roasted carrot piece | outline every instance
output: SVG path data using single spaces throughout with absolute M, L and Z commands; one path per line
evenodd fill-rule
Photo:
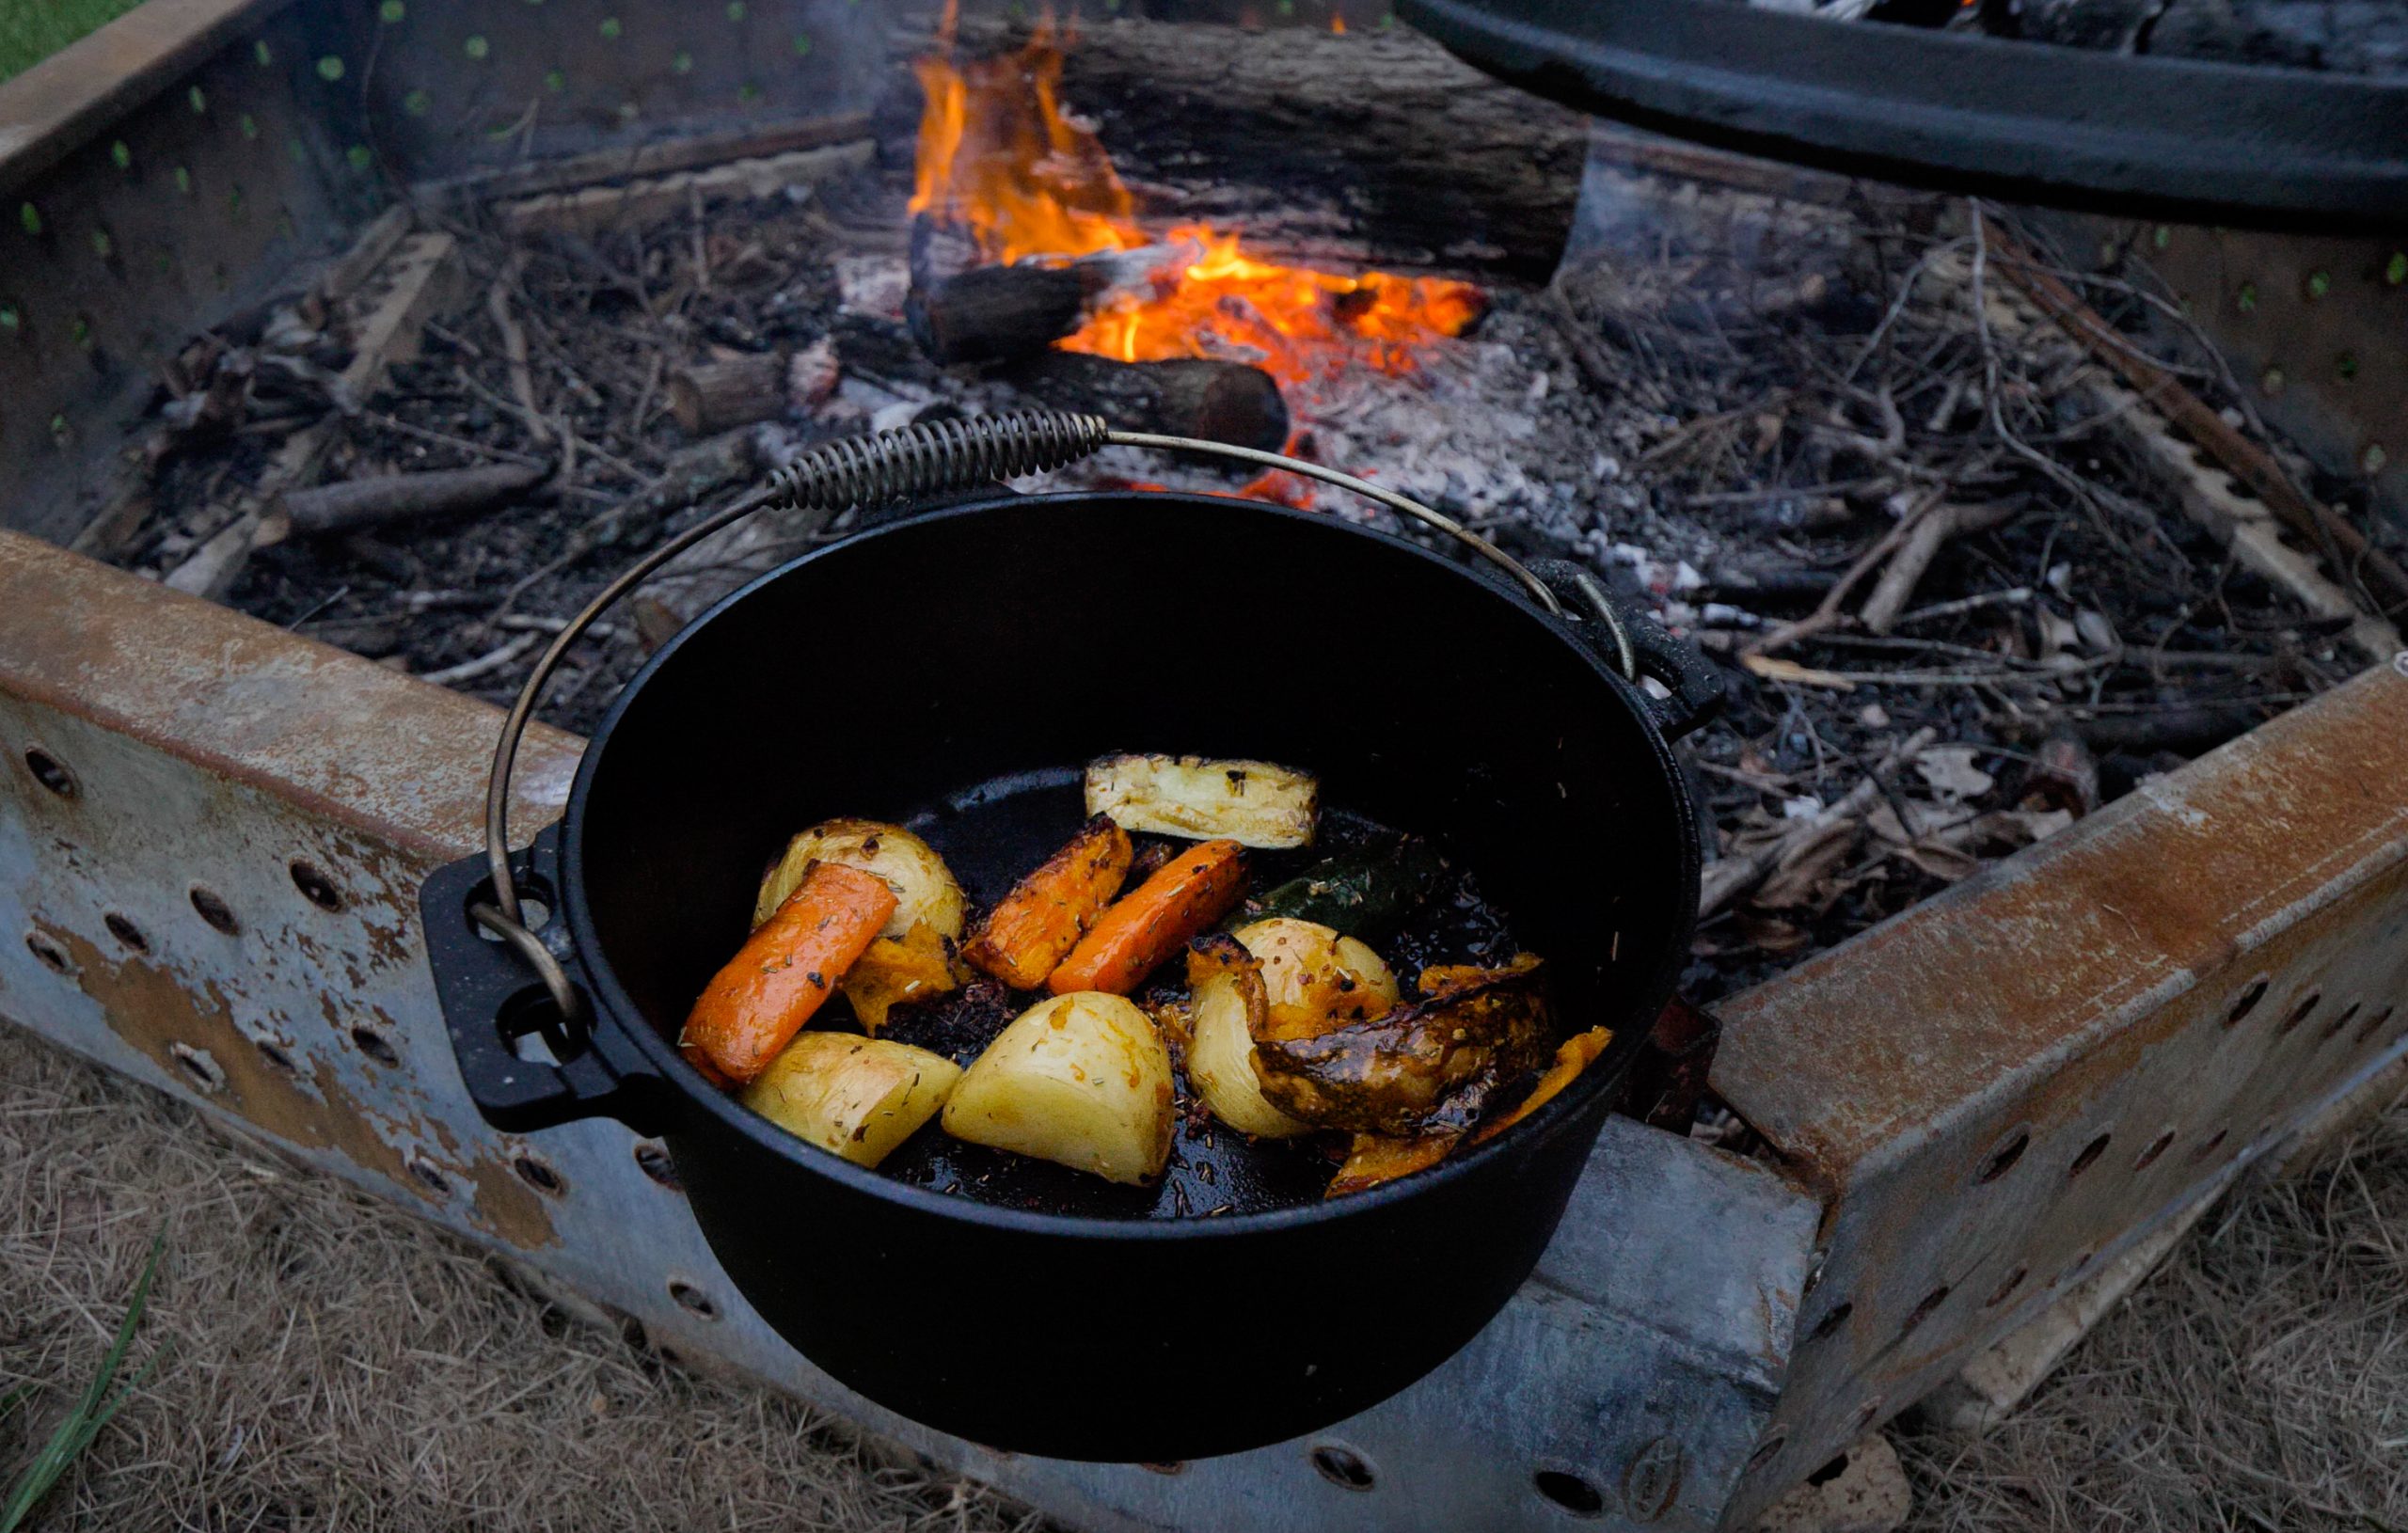
M 877 876 L 829 861 L 814 866 L 801 883 L 710 982 L 689 1014 L 680 1039 L 681 1048 L 698 1051 L 721 1075 L 737 1083 L 750 1082 L 784 1049 L 836 988 L 845 972 L 874 940 L 898 903 L 894 892 Z
M 1204 842 L 1179 856 L 1102 915 L 1046 981 L 1055 995 L 1086 989 L 1127 994 L 1152 971 L 1233 908 L 1244 890 L 1244 849 L 1233 839 Z
M 1120 890 L 1132 863 L 1134 849 L 1127 832 L 1101 814 L 1087 821 L 1076 837 L 1019 884 L 990 912 L 960 955 L 972 965 L 1015 989 L 1036 989 L 1074 947 Z

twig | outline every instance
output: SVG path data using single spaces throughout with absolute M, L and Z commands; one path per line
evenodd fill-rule
M 502 337 L 512 389 L 538 444 L 548 447 L 554 438 L 554 428 L 536 402 L 527 337 L 511 308 L 510 291 L 516 284 L 523 255 L 515 252 L 487 291 L 487 308 Z
M 2029 586 L 2019 586 L 2004 591 L 1983 593 L 1934 604 L 1901 614 L 1893 627 L 1906 626 L 1962 614 L 1993 605 L 2020 606 L 2030 604 L 2035 594 Z
M 454 686 L 480 678 L 503 669 L 533 647 L 546 637 L 543 630 L 521 633 L 483 656 L 455 665 L 419 674 L 419 679 L 439 686 Z
M 1884 794 L 1879 780 L 1901 763 L 1918 754 L 1938 737 L 1934 728 L 1925 726 L 1894 744 L 1849 793 L 1821 813 L 1794 821 L 1766 844 L 1729 855 L 1708 866 L 1702 874 L 1699 914 L 1703 920 L 1763 880 L 1805 847 L 1817 843 L 1836 828 L 1862 818 Z
M 2020 499 L 1981 505 L 1941 504 L 1921 517 L 1900 543 L 1861 610 L 1859 622 L 1873 634 L 1888 634 L 1941 548 L 1954 539 L 1996 528 L 2013 517 L 2023 507 Z

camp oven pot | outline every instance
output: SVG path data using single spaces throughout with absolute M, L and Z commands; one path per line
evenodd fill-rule
M 1529 1275 L 1552 1234 L 1630 1063 L 1685 960 L 1696 909 L 1700 855 L 1687 794 L 1667 744 L 1713 704 L 1712 673 L 1648 623 L 1552 615 L 1526 591 L 1389 534 L 1256 501 L 1139 491 L 1018 497 L 1001 493 L 891 523 L 799 559 L 729 596 L 668 642 L 624 690 L 584 753 L 563 818 L 509 863 L 538 948 L 589 1010 L 569 1028 L 518 951 L 480 930 L 469 908 L 494 896 L 483 859 L 442 870 L 423 893 L 436 982 L 467 1088 L 489 1124 L 512 1132 L 602 1114 L 664 1141 L 695 1217 L 732 1284 L 775 1331 L 839 1382 L 898 1414 L 991 1447 L 1081 1460 L 1173 1462 L 1303 1435 L 1369 1407 L 1430 1371 L 1481 1330 Z M 673 1047 L 690 1001 L 743 938 L 762 866 L 800 826 L 839 814 L 905 822 L 938 846 L 975 900 L 992 901 L 1077 824 L 1076 766 L 1109 750 L 1163 750 L 1290 762 L 1320 775 L 1324 800 L 1430 836 L 1466 865 L 1549 969 L 1565 1027 L 1612 1026 L 1616 1040 L 1569 1090 L 1510 1130 L 1402 1181 L 1333 1201 L 1231 1194 L 1229 1212 L 1145 1218 L 1109 1183 L 1019 1208 L 910 1184 L 805 1145 L 704 1082 Z

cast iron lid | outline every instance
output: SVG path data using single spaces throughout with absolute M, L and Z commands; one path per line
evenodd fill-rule
M 1741 0 L 1399 0 L 1398 14 L 1478 67 L 1530 90 L 1584 110 L 1741 150 L 1913 184 L 2194 222 L 2357 229 L 2408 228 L 2408 80 L 2116 53 L 1754 8 Z

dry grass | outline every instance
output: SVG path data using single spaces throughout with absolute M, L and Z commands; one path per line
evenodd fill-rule
M 29 1459 L 104 1354 L 155 1231 L 166 1228 L 167 1254 L 128 1370 L 164 1344 L 173 1351 L 29 1525 L 127 1533 L 153 1530 L 462 1530 L 1003 1529 L 1030 1520 L 983 1492 L 865 1456 L 834 1423 L 801 1405 L 677 1372 L 515 1291 L 476 1251 L 323 1178 L 301 1175 L 206 1131 L 189 1112 L 0 1024 L 0 1395 L 23 1381 L 42 1386 L 32 1406 L 0 1427 L 0 1484 Z
M 1937 1533 L 1992 1533 L 2013 1528 L 2188 1533 L 2197 1530 L 2388 1530 L 2408 1528 L 2408 1113 L 2396 1108 L 2382 1123 L 2298 1180 L 2251 1188 L 2215 1213 L 2129 1302 L 2113 1314 L 2002 1430 L 1972 1444 L 1940 1436 L 1898 1442 L 1920 1502 L 1914 1527 Z
M 0 1395 L 22 1380 L 44 1386 L 34 1412 L 0 1429 L 0 1478 L 26 1459 L 105 1351 L 153 1232 L 165 1225 L 169 1251 L 133 1362 L 165 1343 L 174 1351 L 33 1525 L 73 1529 L 351 1530 L 1031 1528 L 1035 1520 L 978 1490 L 863 1452 L 838 1426 L 801 1406 L 677 1372 L 522 1295 L 473 1250 L 321 1178 L 301 1176 L 207 1132 L 187 1111 L 0 1026 Z M 1900 1444 L 1919 1495 L 1915 1528 L 1962 1533 L 2408 1528 L 2408 1350 L 2399 1343 L 2408 1299 L 2408 1116 L 2398 1116 L 2315 1175 L 2249 1193 L 2220 1215 L 2090 1341 L 2012 1424 L 1980 1444 L 1925 1438 Z

